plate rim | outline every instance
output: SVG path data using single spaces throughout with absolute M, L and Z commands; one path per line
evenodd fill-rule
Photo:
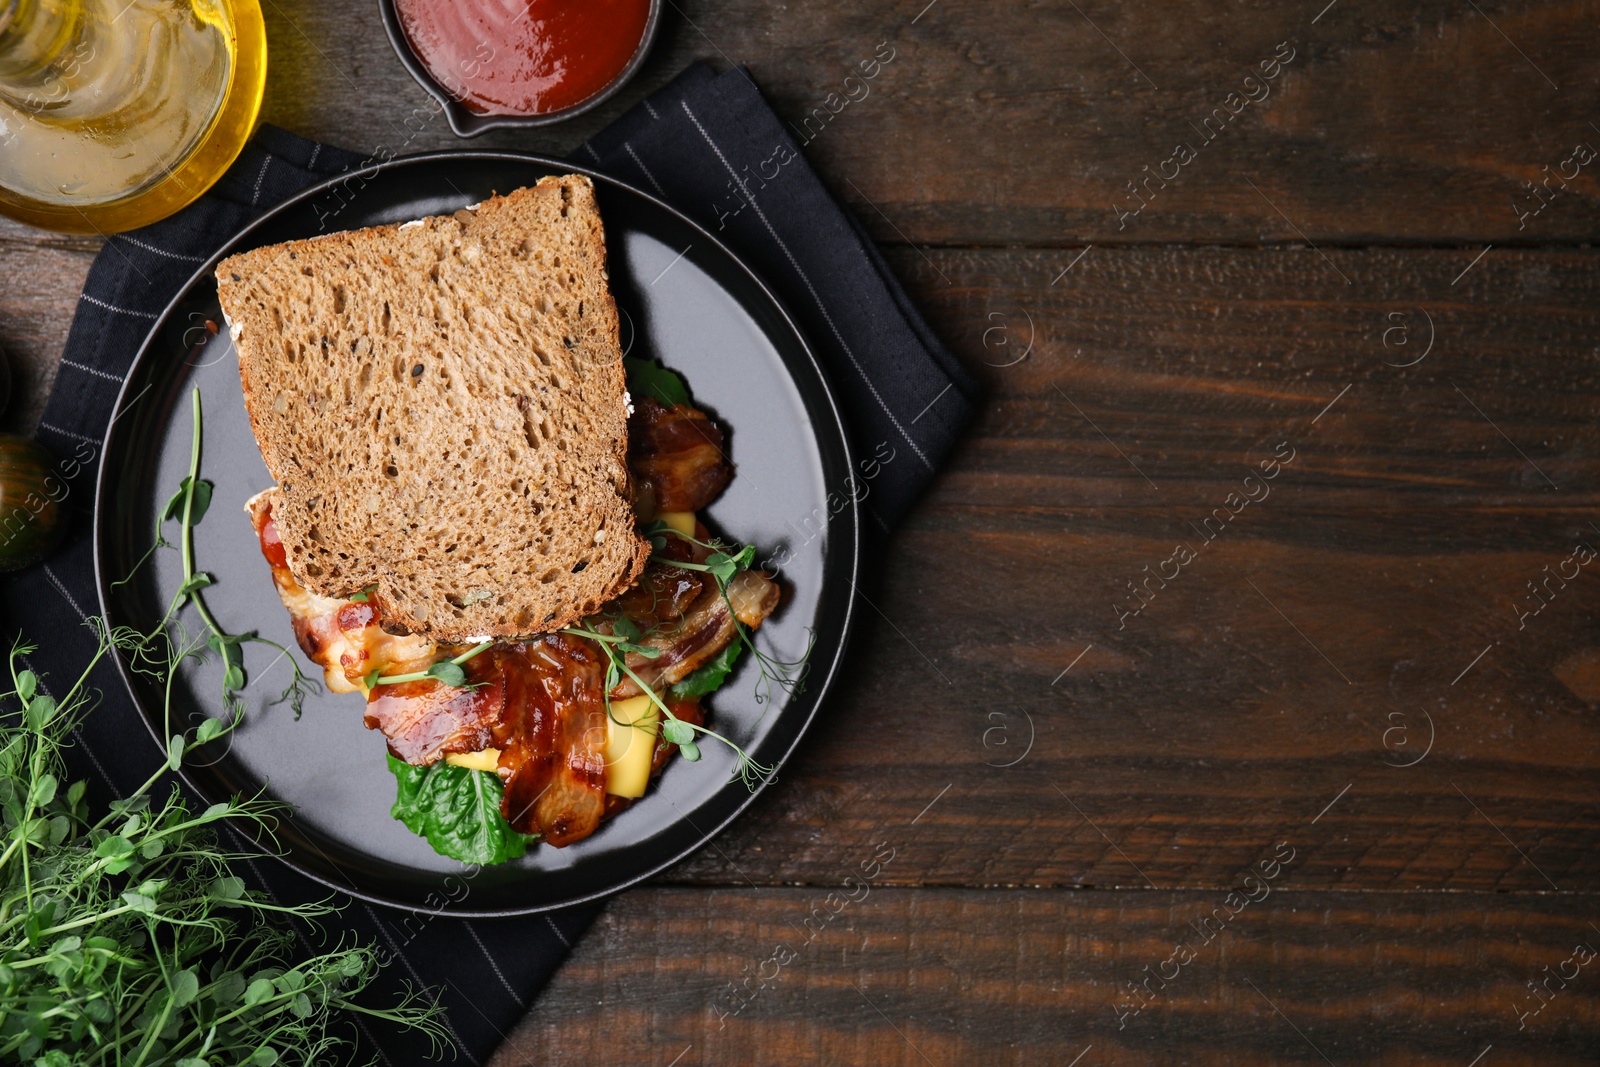
M 855 455 L 834 389 L 810 342 L 783 301 L 746 261 L 692 217 L 658 197 L 626 181 L 583 164 L 534 153 L 505 150 L 446 149 L 398 156 L 316 182 L 253 217 L 211 254 L 179 287 L 151 324 L 122 379 L 101 446 L 96 472 L 92 521 L 93 570 L 101 616 L 110 620 L 110 591 L 103 566 L 111 521 L 107 473 L 112 461 L 111 447 L 131 382 L 148 365 L 158 335 L 197 286 L 213 275 L 216 265 L 272 219 L 344 182 L 423 163 L 497 161 L 537 165 L 556 171 L 582 174 L 595 183 L 615 187 L 645 200 L 693 230 L 745 274 L 792 333 L 811 368 L 831 416 L 826 429 L 835 434 L 848 471 L 854 469 Z M 264 842 L 256 826 L 236 828 L 270 856 L 304 878 L 353 898 L 414 913 L 465 918 L 504 918 L 534 915 L 605 899 L 647 880 L 703 849 L 740 817 L 769 788 L 805 738 L 835 682 L 851 644 L 856 616 L 854 589 L 859 580 L 862 549 L 859 500 L 851 492 L 847 506 L 831 518 L 849 515 L 848 531 L 830 530 L 830 553 L 843 550 L 852 594 L 844 599 L 837 650 L 823 675 L 808 674 L 807 687 L 816 686 L 807 714 L 774 764 L 775 773 L 740 799 L 726 816 L 706 830 L 695 829 L 695 841 L 664 859 L 603 888 L 552 902 L 513 908 L 479 908 L 435 907 L 389 898 L 334 881 L 291 860 L 270 836 Z M 166 743 L 137 693 L 127 660 L 118 649 L 112 657 L 124 690 L 159 754 L 165 754 Z M 186 764 L 174 771 L 188 789 L 203 799 L 208 795 L 191 777 Z M 732 789 L 737 783 L 729 780 L 721 789 Z M 807 420 L 815 433 L 817 420 Z

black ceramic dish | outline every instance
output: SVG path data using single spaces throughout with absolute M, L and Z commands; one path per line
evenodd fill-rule
M 765 763 L 782 764 L 802 736 L 838 669 L 851 619 L 858 550 L 858 517 L 853 503 L 828 520 L 828 488 L 844 485 L 851 465 L 844 432 L 826 382 L 796 328 L 762 282 L 710 234 L 648 194 L 567 163 L 508 153 L 442 153 L 397 160 L 369 173 L 361 189 L 339 192 L 334 181 L 307 191 L 259 218 L 199 271 L 156 323 L 130 370 L 104 450 L 96 501 L 96 564 L 102 608 L 113 625 L 152 627 L 181 578 L 178 553 L 163 549 L 134 572 L 153 540 L 157 511 L 188 470 L 191 387 L 199 386 L 205 409 L 202 476 L 216 483 L 212 507 L 196 531 L 197 566 L 219 580 L 204 596 L 229 632 L 256 631 L 293 649 L 293 635 L 242 505 L 270 482 L 244 414 L 237 364 L 227 331 L 211 336 L 204 322 L 221 322 L 212 272 L 217 258 L 251 247 L 319 234 L 318 213 L 345 204 L 330 224 L 353 228 L 448 212 L 551 173 L 591 173 L 606 228 L 612 290 L 621 310 L 624 346 L 683 372 L 695 398 L 727 428 L 737 477 L 706 515 L 714 529 L 760 547 L 759 560 L 786 546 L 785 603 L 760 631 L 760 642 L 779 658 L 796 658 L 814 635 L 809 677 L 802 693 L 758 704 L 749 662 L 709 701 L 714 723 Z M 629 886 L 688 855 L 731 821 L 753 798 L 744 785 L 729 780 L 734 760 L 724 747 L 708 741 L 699 764 L 674 759 L 648 795 L 585 840 L 561 850 L 538 846 L 520 860 L 475 872 L 441 856 L 388 815 L 395 793 L 381 734 L 363 728 L 360 696 L 322 693 L 308 701 L 301 721 L 269 701 L 288 679 L 287 665 L 262 645 L 247 645 L 247 714 L 242 728 L 183 767 L 185 780 L 208 801 L 259 790 L 296 808 L 277 836 L 288 864 L 322 883 L 359 897 L 411 909 L 484 916 L 529 913 L 593 898 Z M 175 727 L 221 714 L 219 665 L 187 666 L 175 688 Z M 158 745 L 163 734 L 160 690 L 118 659 L 124 679 Z
M 645 27 L 638 46 L 630 60 L 604 88 L 570 107 L 542 114 L 510 115 L 490 115 L 474 112 L 462 104 L 460 97 L 441 84 L 422 62 L 413 49 L 401 24 L 394 0 L 379 0 L 379 7 L 386 33 L 397 56 L 415 80 L 442 105 L 451 129 L 459 137 L 473 137 L 492 129 L 534 127 L 549 125 L 567 120 L 590 110 L 607 100 L 632 78 L 649 53 L 660 21 L 662 0 L 651 0 Z

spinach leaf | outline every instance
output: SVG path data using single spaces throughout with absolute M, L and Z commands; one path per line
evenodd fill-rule
M 630 357 L 624 357 L 624 364 L 628 390 L 634 398 L 649 396 L 668 406 L 689 403 L 689 395 L 686 384 L 678 374 L 653 361 Z
M 671 687 L 670 691 L 674 696 L 689 697 L 702 697 L 715 691 L 723 685 L 731 673 L 744 647 L 743 641 L 736 639 L 724 648 L 699 668 Z
M 502 785 L 496 773 L 457 767 L 441 761 L 425 767 L 413 766 L 389 754 L 388 765 L 397 780 L 397 799 L 390 813 L 414 832 L 425 837 L 438 853 L 465 863 L 494 864 L 522 856 L 529 842 L 537 839 L 514 831 L 501 814 Z

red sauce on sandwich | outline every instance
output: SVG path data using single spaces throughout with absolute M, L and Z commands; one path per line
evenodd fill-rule
M 269 509 L 264 520 L 258 526 L 258 534 L 263 554 L 273 569 L 283 568 L 287 572 L 288 568 L 285 550 L 275 523 L 271 518 Z
M 602 90 L 628 63 L 641 44 L 650 9 L 649 0 L 396 0 L 396 10 L 408 44 L 435 80 L 474 113 L 490 115 L 545 114 L 574 106 Z

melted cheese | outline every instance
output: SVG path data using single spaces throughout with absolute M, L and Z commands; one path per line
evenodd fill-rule
M 324 668 L 325 682 L 332 693 L 368 692 L 363 679 L 374 669 L 386 670 L 390 665 L 434 657 L 438 646 L 428 638 L 411 635 L 391 635 L 374 623 L 358 630 L 346 631 L 337 626 L 337 615 L 340 609 L 354 602 L 347 599 L 325 597 L 304 589 L 286 568 L 274 567 L 274 582 L 281 601 L 294 619 L 314 631 L 323 650 L 312 659 Z M 328 624 L 316 625 L 323 618 Z
M 444 760 L 447 764 L 468 769 L 492 772 L 497 770 L 501 750 L 494 748 L 489 748 L 475 753 L 453 753 L 445 755 Z
M 696 514 L 692 512 L 676 512 L 666 511 L 658 514 L 657 518 L 670 528 L 686 537 L 694 537 L 696 526 Z
M 659 716 L 659 710 L 649 696 L 642 696 L 611 702 L 607 725 L 607 738 L 605 750 L 605 792 L 622 797 L 637 798 L 643 796 L 649 784 L 654 757 Z

